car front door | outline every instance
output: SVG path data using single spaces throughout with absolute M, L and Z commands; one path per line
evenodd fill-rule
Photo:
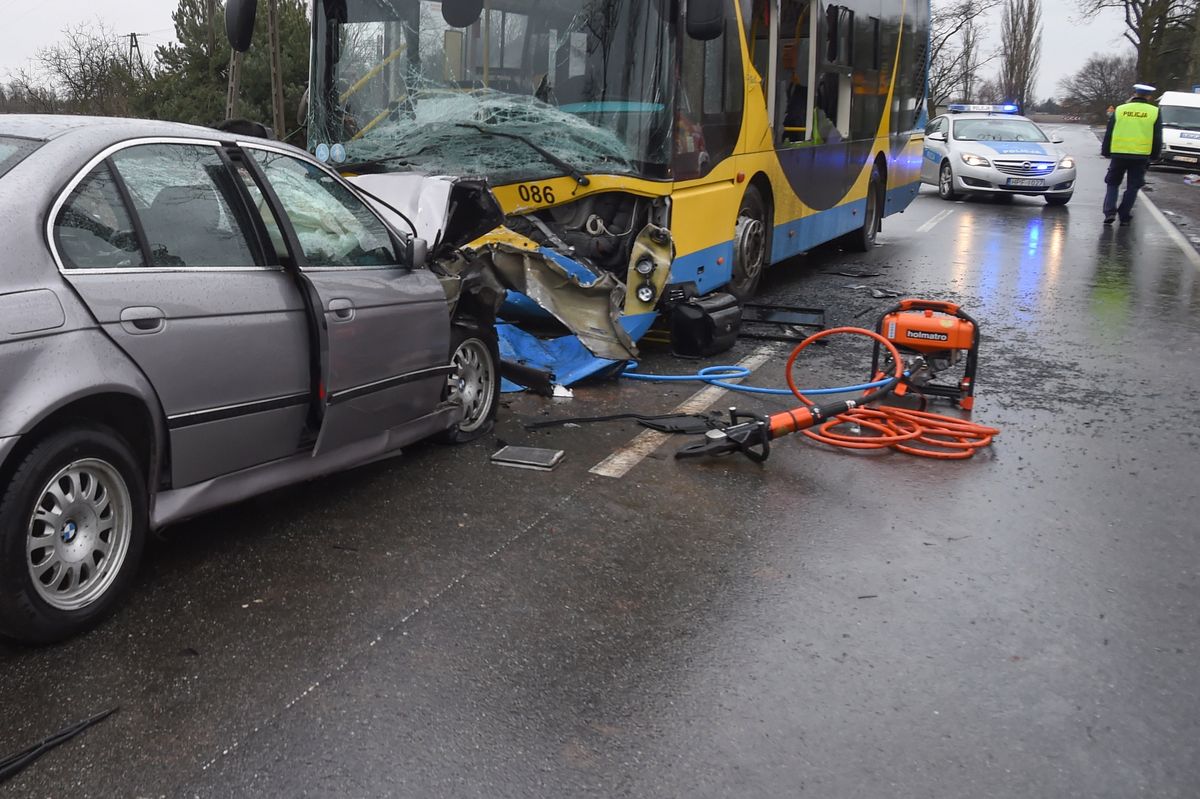
M 250 157 L 246 163 L 256 188 L 266 194 L 258 203 L 275 250 L 288 253 L 310 289 L 318 317 L 323 418 L 315 452 L 319 454 L 390 429 L 434 412 L 444 395 L 449 369 L 449 308 L 439 279 L 425 269 L 414 269 L 402 262 L 392 235 L 376 214 L 337 176 L 317 164 L 292 153 L 256 145 L 242 145 Z
M 85 168 L 55 207 L 51 239 L 64 275 L 87 304 L 102 328 L 143 370 L 158 394 L 169 427 L 171 484 L 180 487 L 296 453 L 301 448 L 312 396 L 305 307 L 298 285 L 281 267 L 269 264 L 264 254 L 265 231 L 254 220 L 252 207 L 230 167 L 226 154 L 216 141 L 128 142 Z
M 922 160 L 921 175 L 923 182 L 937 184 L 940 165 L 947 151 L 947 142 L 929 138 L 933 134 L 948 135 L 948 122 L 945 116 L 933 119 L 927 127 L 924 145 L 924 156 Z

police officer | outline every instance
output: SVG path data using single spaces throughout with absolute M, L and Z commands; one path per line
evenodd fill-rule
M 1145 84 L 1135 84 L 1133 97 L 1127 102 L 1117 107 L 1109 118 L 1102 146 L 1102 155 L 1111 159 L 1105 180 L 1107 187 L 1103 208 L 1105 225 L 1110 224 L 1119 216 L 1121 225 L 1129 225 L 1139 189 L 1144 185 L 1146 172 L 1151 161 L 1159 159 L 1162 143 L 1162 124 L 1158 109 L 1149 98 L 1156 88 Z M 1125 192 L 1118 207 L 1117 201 L 1123 179 L 1127 181 Z

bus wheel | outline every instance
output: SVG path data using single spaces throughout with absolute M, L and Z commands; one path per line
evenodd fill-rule
M 860 229 L 849 234 L 845 240 L 849 249 L 859 252 L 867 252 L 873 248 L 879 228 L 883 193 L 883 181 L 877 166 L 872 171 L 867 190 L 863 223 Z
M 732 273 L 728 287 L 728 291 L 742 301 L 753 298 L 768 260 L 768 219 L 767 205 L 757 187 L 751 186 L 746 189 L 739 211 L 735 228 Z

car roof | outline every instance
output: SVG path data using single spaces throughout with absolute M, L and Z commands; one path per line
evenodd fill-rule
M 99 117 L 68 115 L 38 115 L 0 114 L 0 136 L 13 136 L 46 141 L 62 139 L 95 150 L 129 139 L 148 137 L 170 137 L 216 139 L 227 141 L 266 141 L 206 127 L 175 122 L 118 117 Z M 271 141 L 271 145 L 278 146 L 283 143 Z
M 963 113 L 947 113 L 943 115 L 949 118 L 958 120 L 967 119 L 1012 119 L 1033 122 L 1027 117 L 1014 114 L 995 112 L 965 112 Z
M 1164 105 L 1171 106 L 1196 107 L 1200 106 L 1200 93 L 1195 93 L 1176 91 L 1167 91 L 1162 94 L 1158 101 L 1160 107 Z

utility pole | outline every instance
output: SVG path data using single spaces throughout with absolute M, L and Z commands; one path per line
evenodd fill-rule
M 229 78 L 225 119 L 233 119 L 236 115 L 237 102 L 240 85 L 240 72 L 242 57 L 242 53 L 231 47 L 231 57 L 229 67 Z
M 217 24 L 216 20 L 217 12 L 217 0 L 207 0 L 208 43 L 209 45 L 209 56 L 210 64 L 214 63 L 217 45 Z
M 143 75 L 145 75 L 146 71 L 140 45 L 138 33 L 129 33 L 128 68 L 132 75 L 136 55 L 136 62 L 139 66 Z
M 286 137 L 282 73 L 281 56 L 281 47 L 279 23 L 278 0 L 268 0 L 268 24 L 271 65 L 272 89 L 272 103 L 274 122 L 274 129 L 276 137 L 281 140 Z

